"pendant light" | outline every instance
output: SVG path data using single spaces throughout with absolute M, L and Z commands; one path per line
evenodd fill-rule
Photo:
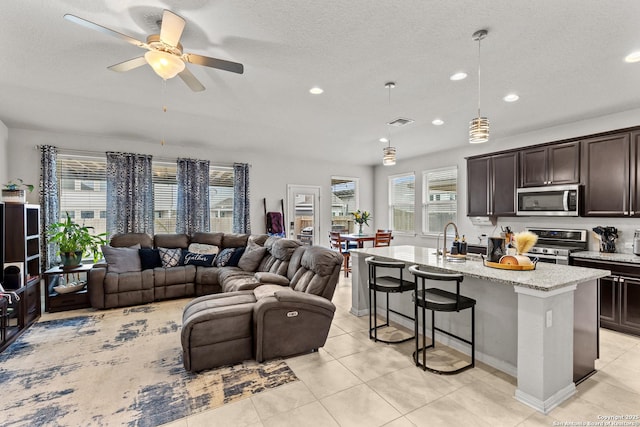
M 391 125 L 387 124 L 388 134 L 387 143 L 388 141 L 388 146 L 383 148 L 383 166 L 391 166 L 396 164 L 396 148 L 391 146 L 390 130 L 390 126 Z M 395 87 L 395 82 L 387 82 L 384 87 L 387 88 L 389 93 L 388 98 L 389 96 L 389 106 L 391 106 L 391 89 Z
M 472 37 L 474 41 L 478 41 L 478 113 L 477 117 L 471 120 L 469 127 L 469 143 L 483 143 L 488 141 L 489 137 L 489 120 L 485 117 L 481 117 L 480 106 L 481 83 L 480 60 L 480 47 L 481 41 L 488 35 L 488 31 L 483 29 L 475 32 Z

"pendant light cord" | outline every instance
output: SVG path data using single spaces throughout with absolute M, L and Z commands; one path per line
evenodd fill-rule
M 479 37 L 478 40 L 478 117 L 481 117 L 480 106 L 481 108 L 481 41 L 482 37 Z

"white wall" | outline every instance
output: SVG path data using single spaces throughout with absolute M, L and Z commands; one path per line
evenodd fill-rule
M 422 185 L 422 171 L 456 165 L 458 166 L 458 215 L 457 224 L 461 235 L 465 234 L 469 243 L 479 243 L 478 236 L 484 233 L 490 236 L 499 234 L 503 226 L 510 225 L 514 231 L 521 231 L 528 226 L 572 228 L 586 229 L 590 230 L 597 225 L 610 225 L 618 228 L 620 237 L 617 243 L 618 252 L 632 252 L 631 248 L 634 230 L 640 227 L 640 220 L 628 218 L 547 218 L 519 217 L 499 218 L 496 227 L 474 227 L 466 216 L 467 207 L 466 162 L 465 157 L 571 138 L 618 129 L 640 125 L 640 109 L 598 117 L 565 125 L 552 127 L 490 141 L 484 144 L 471 145 L 467 144 L 459 149 L 442 151 L 412 159 L 401 159 L 402 146 L 398 146 L 399 159 L 396 165 L 391 167 L 377 166 L 375 170 L 374 185 L 376 190 L 374 212 L 378 212 L 376 226 L 388 228 L 388 176 L 413 171 L 416 176 L 416 236 L 394 235 L 394 244 L 411 244 L 421 246 L 436 246 L 436 236 L 422 236 L 420 232 L 422 221 L 421 205 Z M 590 231 L 590 250 L 598 250 L 598 242 Z M 442 141 L 443 147 L 448 145 L 446 141 Z
M 163 146 L 159 143 L 151 143 L 132 140 L 108 138 L 94 135 L 65 134 L 18 129 L 9 129 L 8 148 L 8 166 L 9 176 L 21 177 L 25 182 L 37 185 L 39 181 L 39 153 L 35 145 L 52 145 L 59 148 L 98 152 L 112 151 L 133 152 L 152 155 L 156 158 L 171 159 L 186 157 L 210 160 L 214 164 L 231 164 L 236 161 L 251 164 L 250 173 L 251 226 L 254 233 L 265 233 L 263 198 L 267 199 L 267 208 L 271 211 L 280 211 L 280 199 L 286 199 L 287 184 L 321 186 L 320 239 L 319 244 L 328 245 L 328 234 L 330 227 L 331 175 L 360 177 L 360 206 L 369 207 L 373 205 L 373 167 L 360 167 L 338 162 L 332 163 L 323 163 L 307 159 L 291 159 L 285 153 L 274 150 L 274 155 L 268 156 L 211 147 L 193 148 L 168 143 Z M 34 190 L 28 197 L 29 202 L 38 204 L 38 191 Z M 2 169 L 0 164 L 0 178 Z
M 4 123 L 0 120 L 0 183 L 4 184 L 9 181 L 8 168 L 8 129 Z

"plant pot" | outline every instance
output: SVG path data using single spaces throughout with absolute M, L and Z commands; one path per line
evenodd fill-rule
M 83 251 L 76 251 L 74 252 L 61 252 L 60 255 L 63 268 L 70 268 L 75 267 L 81 265 L 82 261 L 82 257 Z
M 24 204 L 26 201 L 26 190 L 10 190 L 2 189 L 2 201 L 6 203 L 20 203 Z

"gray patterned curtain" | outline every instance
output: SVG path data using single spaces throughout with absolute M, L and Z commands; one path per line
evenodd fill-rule
M 40 240 L 41 252 L 41 266 L 44 271 L 57 264 L 57 249 L 56 245 L 52 243 L 48 243 L 46 232 L 50 224 L 55 223 L 59 221 L 59 203 L 58 184 L 56 175 L 57 147 L 44 145 L 39 147 L 41 152 L 40 191 L 39 197 L 41 209 L 40 221 L 41 223 L 41 236 Z
M 250 220 L 249 191 L 249 164 L 234 163 L 234 189 L 233 212 L 233 232 L 238 233 L 251 233 Z
M 116 233 L 135 232 L 140 232 L 154 235 L 153 212 L 154 207 L 153 198 L 152 169 L 152 156 L 128 153 L 107 152 L 106 178 L 107 182 L 107 232 L 109 236 Z
M 210 232 L 209 179 L 209 170 L 210 162 L 207 160 L 199 160 L 180 158 L 177 161 L 177 194 L 176 233 L 185 233 L 190 235 L 196 232 Z

